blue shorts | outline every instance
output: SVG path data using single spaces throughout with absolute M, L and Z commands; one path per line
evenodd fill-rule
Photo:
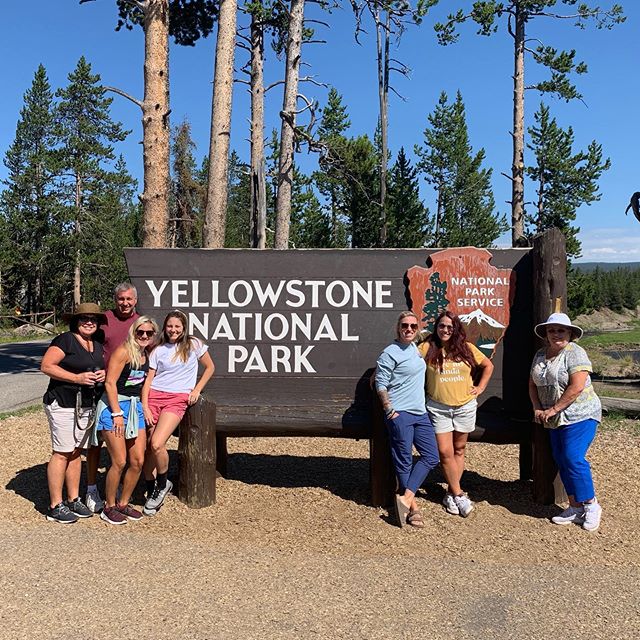
M 113 419 L 111 416 L 111 409 L 108 407 L 102 411 L 97 421 L 97 431 L 113 431 Z M 138 429 L 145 429 L 145 423 L 143 410 L 141 402 L 138 401 L 137 409 L 138 417 Z M 124 414 L 124 423 L 126 428 L 130 407 L 131 401 L 127 400 L 128 401 L 120 401 L 119 405 Z

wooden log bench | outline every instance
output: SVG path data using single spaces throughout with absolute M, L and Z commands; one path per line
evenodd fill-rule
M 199 403 L 188 411 L 180 427 L 180 475 L 178 485 L 178 497 L 188 505 L 196 508 L 212 505 L 216 499 L 216 476 L 227 474 L 227 439 L 231 437 L 321 437 L 369 440 L 370 464 L 369 483 L 372 506 L 385 506 L 391 501 L 396 483 L 382 410 L 376 396 L 369 387 L 370 370 L 355 384 L 355 393 L 349 393 L 349 385 L 339 379 L 327 379 L 320 390 L 317 380 L 297 379 L 294 384 L 281 388 L 282 380 L 254 380 L 241 390 L 236 382 L 222 379 L 215 382 L 204 392 Z M 520 444 L 520 476 L 528 480 L 531 476 L 531 431 L 529 423 L 517 423 L 500 413 L 479 411 L 475 431 L 470 434 L 470 441 L 497 444 Z

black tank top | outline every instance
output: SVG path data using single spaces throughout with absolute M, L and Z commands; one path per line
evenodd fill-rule
M 148 357 L 144 364 L 140 365 L 139 369 L 132 369 L 129 363 L 125 365 L 116 383 L 117 391 L 119 395 L 140 397 L 141 390 L 149 368 Z

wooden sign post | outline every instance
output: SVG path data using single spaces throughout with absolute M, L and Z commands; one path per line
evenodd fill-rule
M 474 441 L 521 444 L 521 478 L 531 478 L 531 413 L 527 383 L 534 346 L 534 273 L 531 249 L 487 250 L 469 247 L 440 250 L 429 249 L 275 250 L 127 249 L 125 254 L 132 282 L 137 286 L 139 309 L 161 321 L 166 313 L 176 308 L 188 315 L 190 332 L 208 343 L 217 371 L 204 396 L 209 408 L 192 416 L 181 441 L 182 472 L 193 478 L 180 483 L 180 498 L 199 506 L 215 500 L 215 475 L 212 461 L 224 473 L 227 436 L 319 436 L 370 439 L 372 503 L 378 505 L 388 501 L 393 480 L 385 432 L 381 426 L 369 380 L 379 353 L 394 339 L 395 321 L 401 311 L 413 309 L 426 332 L 440 309 L 450 308 L 466 322 L 469 338 L 492 359 L 496 371 L 480 402 Z M 212 476 L 211 485 L 202 484 L 203 476 Z M 190 460 L 202 449 L 202 461 Z M 215 443 L 205 431 L 210 428 L 215 434 Z

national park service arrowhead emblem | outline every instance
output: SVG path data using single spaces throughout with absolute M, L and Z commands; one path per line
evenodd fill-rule
M 412 304 L 411 309 L 420 320 L 425 331 L 432 332 L 436 317 L 443 311 L 448 310 L 458 315 L 465 326 L 468 341 L 474 344 L 488 357 L 492 357 L 498 343 L 503 337 L 509 323 L 510 309 L 515 293 L 515 272 L 508 268 L 499 269 L 490 265 L 492 254 L 486 249 L 466 247 L 441 250 L 429 255 L 427 268 L 415 266 L 407 270 L 408 286 Z

